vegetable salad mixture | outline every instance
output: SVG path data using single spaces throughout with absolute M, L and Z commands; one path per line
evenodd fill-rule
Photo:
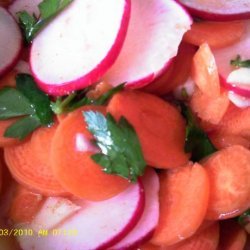
M 249 250 L 250 218 L 250 2 L 246 0 L 221 0 L 215 1 L 182 0 L 0 0 L 0 250 L 158 250 Z

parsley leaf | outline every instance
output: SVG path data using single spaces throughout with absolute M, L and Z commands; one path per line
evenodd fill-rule
M 124 89 L 125 82 L 111 89 L 105 93 L 97 99 L 96 100 L 88 98 L 85 94 L 86 94 L 86 91 L 74 92 L 65 98 L 64 99 L 60 97 L 54 102 L 51 102 L 51 106 L 53 111 L 55 114 L 59 114 L 71 112 L 80 107 L 86 105 L 105 105 L 113 96 L 115 94 Z
M 230 61 L 230 64 L 234 66 L 239 67 L 250 68 L 250 60 L 241 60 L 241 56 L 240 55 L 236 55 L 238 56 L 234 59 Z
M 22 11 L 18 13 L 19 22 L 25 36 L 26 42 L 30 43 L 40 30 L 51 21 L 51 19 L 55 17 L 58 14 L 74 0 L 44 0 L 38 5 L 40 13 L 40 14 L 39 18 L 33 15 L 33 16 L 26 12 L 27 11 Z
M 137 181 L 138 177 L 143 175 L 146 165 L 142 152 L 139 140 L 134 129 L 123 116 L 117 123 L 114 119 L 110 113 L 105 116 L 99 112 L 88 111 L 83 113 L 83 115 L 87 124 L 89 130 L 93 135 L 96 143 L 101 150 L 101 153 L 98 153 L 92 156 L 93 160 L 97 163 L 102 166 L 104 171 L 109 174 L 115 174 L 123 177 L 128 179 L 133 182 Z
M 248 224 L 249 222 L 250 224 L 250 209 L 249 209 L 246 211 L 238 217 L 238 223 L 242 226 L 244 226 Z
M 216 149 L 211 142 L 207 135 L 197 124 L 195 118 L 192 113 L 190 109 L 184 104 L 181 105 L 182 110 L 182 114 L 183 114 L 187 121 L 186 130 L 186 137 L 185 150 L 187 153 L 191 153 L 192 155 L 191 159 L 194 161 L 198 161 L 207 156 L 215 152 L 217 150 Z
M 24 139 L 28 135 L 38 127 L 43 126 L 50 126 L 53 122 L 53 113 L 50 106 L 50 101 L 47 95 L 37 88 L 36 84 L 31 76 L 27 74 L 19 74 L 16 78 L 16 88 L 5 88 L 0 91 L 0 120 L 5 120 L 11 118 L 20 117 L 20 119 L 15 122 L 10 126 L 6 129 L 4 136 L 14 138 Z

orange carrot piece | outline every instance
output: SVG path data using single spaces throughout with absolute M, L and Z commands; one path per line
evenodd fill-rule
M 92 99 L 98 99 L 100 97 L 112 88 L 112 86 L 106 82 L 104 81 L 100 82 L 94 87 L 94 88 L 87 92 L 86 96 Z
M 250 151 L 242 146 L 236 145 L 221 150 L 215 153 L 209 157 L 203 160 L 202 164 L 206 170 L 208 174 L 210 181 L 210 194 L 207 213 L 206 216 L 207 219 L 225 219 L 234 217 L 240 214 L 249 208 L 250 202 Z
M 185 42 L 195 45 L 199 46 L 203 43 L 206 43 L 213 48 L 219 48 L 228 46 L 239 41 L 244 34 L 246 30 L 246 23 L 243 21 L 232 21 L 230 22 L 194 22 L 192 25 L 190 30 L 186 32 L 183 38 Z
M 190 106 L 193 112 L 196 113 L 199 118 L 213 124 L 218 124 L 222 119 L 227 110 L 230 103 L 226 92 L 223 93 L 219 96 L 214 98 L 209 96 L 205 94 L 200 90 L 196 89 L 193 94 L 190 101 Z
M 195 55 L 194 55 L 192 67 L 192 78 L 202 93 L 212 98 L 215 98 L 220 96 L 220 83 L 219 76 L 215 59 L 209 46 L 207 43 L 203 43 L 199 48 Z
M 130 184 L 127 180 L 119 176 L 106 174 L 99 165 L 94 162 L 91 157 L 92 154 L 97 152 L 95 147 L 92 145 L 91 141 L 93 137 L 87 129 L 83 116 L 81 112 L 91 110 L 105 113 L 105 107 L 89 106 L 85 106 L 69 114 L 59 125 L 52 143 L 51 156 L 51 162 L 55 175 L 58 179 L 63 187 L 74 195 L 90 200 L 102 200 L 107 199 L 125 190 Z
M 219 249 L 222 250 L 243 250 L 247 240 L 247 235 L 244 229 L 238 225 L 238 223 L 234 220 L 224 220 L 226 221 L 221 221 L 220 226 L 220 238 Z
M 41 207 L 44 201 L 44 197 L 40 194 L 34 192 L 20 185 L 18 185 L 12 201 L 11 204 L 9 213 L 9 217 L 13 224 L 27 223 L 31 222 L 34 217 L 37 213 Z
M 162 245 L 167 246 L 175 244 L 193 235 L 201 225 L 204 219 L 206 213 L 209 195 L 209 180 L 205 169 L 197 163 L 193 165 L 190 164 L 186 166 L 163 172 L 160 176 L 160 216 L 158 224 L 153 237 L 150 242 L 156 245 Z
M 161 75 L 154 81 L 150 84 L 143 88 L 143 92 L 144 91 L 158 95 L 164 95 L 172 91 L 178 86 L 184 83 L 188 78 L 190 74 L 193 57 L 196 51 L 196 47 L 186 43 L 181 43 L 179 47 L 178 52 L 176 56 L 171 64 L 167 69 L 166 72 Z
M 217 250 L 217 248 L 219 241 L 219 224 L 217 223 L 213 223 L 213 224 L 202 231 L 200 231 L 196 233 L 191 237 L 181 242 L 169 247 L 167 247 L 161 250 Z
M 57 128 L 57 124 L 55 124 L 49 128 L 40 128 L 35 131 L 32 135 L 30 139 L 19 145 L 14 146 L 10 147 L 4 149 L 5 160 L 8 167 L 11 173 L 16 180 L 21 184 L 29 188 L 39 192 L 46 195 L 61 195 L 66 193 L 53 174 L 50 162 L 50 152 L 52 139 L 54 135 Z
M 10 125 L 16 121 L 18 120 L 16 118 L 12 118 L 12 119 L 5 120 L 1 120 L 0 123 L 0 147 L 4 147 L 20 144 L 21 142 L 21 141 L 15 138 L 9 138 L 4 136 L 4 134 L 6 130 Z
M 2 77 L 0 79 L 0 89 L 4 87 L 15 87 L 16 85 L 16 81 L 15 79 L 16 75 L 16 71 L 13 70 L 9 72 Z
M 142 148 L 143 153 L 147 164 L 159 168 L 171 168 L 180 166 L 186 164 L 188 160 L 188 155 L 184 153 L 185 135 L 185 122 L 179 111 L 175 107 L 153 95 L 137 91 L 124 91 L 114 95 L 107 107 L 107 111 L 111 113 L 117 120 L 122 116 L 123 116 L 131 123 L 138 135 Z
M 163 247 L 154 245 L 150 243 L 147 243 L 143 245 L 138 248 L 138 250 L 163 250 L 166 248 Z

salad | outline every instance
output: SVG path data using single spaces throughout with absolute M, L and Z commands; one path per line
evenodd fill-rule
M 0 6 L 0 249 L 9 250 L 119 250 L 170 250 L 234 250 L 249 249 L 250 218 L 250 1 L 150 0 L 1 0 Z

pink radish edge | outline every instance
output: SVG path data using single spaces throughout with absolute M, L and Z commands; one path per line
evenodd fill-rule
M 46 84 L 37 77 L 34 71 L 31 63 L 30 63 L 31 72 L 35 79 L 40 89 L 51 95 L 57 96 L 61 96 L 69 93 L 75 90 L 78 90 L 88 86 L 99 80 L 99 79 L 115 61 L 117 54 L 121 50 L 127 31 L 129 21 L 130 17 L 131 7 L 131 0 L 125 0 L 126 3 L 125 8 L 121 22 L 120 28 L 112 47 L 105 58 L 91 71 L 87 74 L 77 79 L 58 85 Z M 31 62 L 32 47 L 31 49 L 29 61 Z

